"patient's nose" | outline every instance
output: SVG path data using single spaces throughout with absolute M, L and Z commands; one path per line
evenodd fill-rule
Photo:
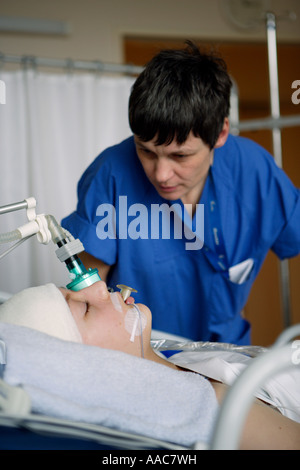
M 101 280 L 96 282 L 88 288 L 87 287 L 87 291 L 91 301 L 103 300 L 107 300 L 109 297 L 109 292 L 107 288 L 107 286 L 105 282 Z

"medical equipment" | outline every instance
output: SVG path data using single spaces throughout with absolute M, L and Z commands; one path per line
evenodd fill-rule
M 28 223 L 11 232 L 0 234 L 0 243 L 4 243 L 18 241 L 15 245 L 0 256 L 0 258 L 7 254 L 22 242 L 36 234 L 37 238 L 40 243 L 47 244 L 51 241 L 59 247 L 55 252 L 59 260 L 65 263 L 72 281 L 66 286 L 68 290 L 77 291 L 92 285 L 96 282 L 101 280 L 97 269 L 89 269 L 87 270 L 78 256 L 84 249 L 83 245 L 79 239 L 75 239 L 69 232 L 61 227 L 52 215 L 36 214 L 35 210 L 36 206 L 36 200 L 32 197 L 20 202 L 6 206 L 0 207 L 0 214 L 1 214 L 26 208 Z M 134 342 L 135 336 L 141 336 L 141 356 L 144 357 L 143 348 L 143 339 L 142 332 L 145 327 L 147 322 L 146 318 L 134 304 L 132 310 L 127 313 L 124 323 L 126 330 L 131 334 L 130 341 Z M 120 289 L 121 296 L 125 302 L 132 293 L 138 291 L 126 285 L 121 284 L 116 286 Z
M 120 289 L 120 292 L 122 296 L 124 301 L 126 301 L 133 291 L 134 293 L 138 292 L 134 289 L 128 286 L 122 284 L 118 284 L 117 287 L 118 288 Z
M 86 269 L 80 259 L 77 255 L 85 249 L 79 239 L 74 239 L 68 232 L 63 229 L 57 223 L 53 216 L 46 216 L 46 217 L 53 242 L 57 244 L 58 248 L 56 251 L 57 256 L 60 261 L 65 263 L 72 280 L 67 286 L 67 288 L 74 291 L 78 291 L 93 284 L 101 279 L 97 269 Z
M 0 243 L 6 243 L 16 241 L 15 245 L 0 255 L 0 259 L 11 251 L 24 241 L 36 234 L 39 242 L 43 244 L 47 244 L 52 240 L 58 247 L 56 254 L 59 260 L 65 263 L 68 270 L 71 281 L 66 287 L 71 290 L 76 291 L 80 290 L 93 284 L 101 279 L 97 269 L 86 269 L 78 256 L 80 252 L 84 251 L 83 245 L 79 239 L 75 239 L 71 234 L 60 226 L 52 215 L 36 214 L 35 210 L 36 206 L 36 201 L 32 196 L 24 201 L 0 207 L 0 214 L 16 211 L 25 208 L 29 222 L 8 233 L 0 234 Z
M 131 335 L 129 340 L 134 343 L 135 336 L 140 336 L 141 352 L 141 357 L 145 358 L 144 357 L 143 329 L 145 329 L 147 322 L 146 316 L 142 313 L 136 304 L 132 304 L 131 307 L 127 312 L 124 320 L 125 328 Z
M 97 269 L 86 269 L 79 257 L 78 254 L 84 251 L 84 247 L 80 240 L 75 238 L 66 230 L 60 226 L 52 215 L 36 214 L 35 210 L 36 206 L 36 202 L 35 198 L 31 197 L 23 201 L 0 207 L 0 215 L 22 209 L 26 209 L 27 217 L 30 222 L 10 232 L 0 234 L 0 244 L 16 241 L 16 244 L 0 255 L 0 259 L 9 253 L 15 248 L 32 236 L 36 234 L 39 242 L 43 244 L 47 244 L 52 240 L 58 247 L 55 253 L 60 261 L 65 263 L 72 281 L 66 286 L 69 290 L 78 291 L 91 285 L 101 280 Z M 138 291 L 126 285 L 121 284 L 117 286 L 120 290 L 124 303 L 132 293 Z

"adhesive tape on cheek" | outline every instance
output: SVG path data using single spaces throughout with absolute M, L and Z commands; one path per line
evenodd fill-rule
M 140 336 L 144 330 L 146 326 L 147 322 L 147 319 L 144 313 L 139 310 L 138 307 L 133 304 L 132 306 L 127 312 L 124 319 L 124 323 L 126 331 L 131 334 L 131 336 L 130 340 L 133 341 L 135 336 Z
M 115 309 L 120 312 L 122 313 L 123 311 L 123 307 L 121 301 L 117 292 L 113 293 L 110 293 L 110 297 Z

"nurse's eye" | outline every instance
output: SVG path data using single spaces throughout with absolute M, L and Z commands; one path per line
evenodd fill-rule
M 184 153 L 177 153 L 172 155 L 174 158 L 179 160 L 186 159 L 191 156 L 191 155 Z
M 150 150 L 149 149 L 140 147 L 139 150 L 144 156 L 151 157 L 156 155 Z

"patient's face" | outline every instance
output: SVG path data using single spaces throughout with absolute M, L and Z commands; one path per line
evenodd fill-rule
M 130 342 L 131 333 L 125 326 L 125 319 L 126 315 L 133 307 L 124 303 L 120 293 L 116 293 L 110 294 L 104 281 L 99 281 L 91 286 L 76 292 L 61 288 L 61 291 L 64 296 L 83 339 L 83 343 L 109 349 L 119 350 L 140 356 L 141 348 L 140 337 L 135 337 L 134 342 Z M 147 320 L 147 324 L 143 334 L 144 342 L 150 340 L 151 330 L 151 314 L 148 308 L 141 304 L 137 304 L 141 312 L 145 314 Z

